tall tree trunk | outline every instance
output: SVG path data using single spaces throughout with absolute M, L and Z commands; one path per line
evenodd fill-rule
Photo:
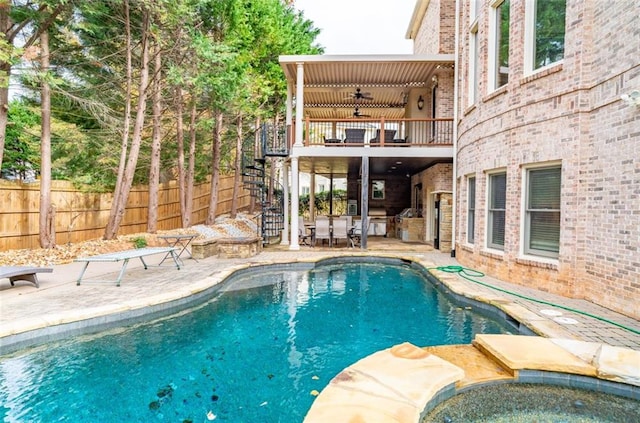
M 184 136 L 183 113 L 183 108 L 184 108 L 182 87 L 178 86 L 175 90 L 176 127 L 177 155 L 178 185 L 178 189 L 180 205 L 180 210 L 182 226 L 183 228 L 187 227 L 188 221 L 186 209 L 186 196 L 184 179 Z
M 238 211 L 238 201 L 240 196 L 240 192 L 242 171 L 242 139 L 243 129 L 242 131 L 243 120 L 242 115 L 238 114 L 236 121 L 236 148 L 235 167 L 233 194 L 230 215 L 231 219 L 235 219 Z
M 123 183 L 126 160 L 127 160 L 131 113 L 132 91 L 132 58 L 131 35 L 129 5 L 128 0 L 123 2 L 125 22 L 126 68 L 126 88 L 121 145 L 120 156 L 114 195 L 107 224 L 105 230 L 104 239 L 112 239 L 116 237 L 117 233 L 116 220 L 117 208 L 120 201 L 120 188 Z
M 190 122 L 190 136 L 188 160 L 188 167 L 186 175 L 185 188 L 186 186 L 185 204 L 186 218 L 187 218 L 185 227 L 191 226 L 191 219 L 193 208 L 194 183 L 195 167 L 195 157 L 197 134 L 196 122 L 197 114 L 197 105 L 194 97 L 192 99 L 191 103 Z
M 134 175 L 137 165 L 138 158 L 142 140 L 142 134 L 144 123 L 149 81 L 149 48 L 148 44 L 149 26 L 149 12 L 144 8 L 142 20 L 142 50 L 140 78 L 138 88 L 139 97 L 138 102 L 130 149 L 121 186 L 116 187 L 118 201 L 115 208 L 115 215 L 113 221 L 113 225 L 105 235 L 105 239 L 115 239 L 126 210 L 126 205 L 132 184 Z
M 215 115 L 215 121 L 214 136 L 212 150 L 212 175 L 210 193 L 210 199 L 209 210 L 206 221 L 207 226 L 215 223 L 217 203 L 218 203 L 218 190 L 220 175 L 220 163 L 221 159 L 220 154 L 221 153 L 223 114 L 221 110 L 216 110 Z
M 0 169 L 2 168 L 4 148 L 6 136 L 6 126 L 8 122 L 9 82 L 11 72 L 11 56 L 13 52 L 13 44 L 17 36 L 23 31 L 25 27 L 33 26 L 33 21 L 30 19 L 25 19 L 16 25 L 11 18 L 12 6 L 12 2 L 8 0 L 0 0 L 0 30 L 4 35 L 4 41 L 11 46 L 11 51 L 4 51 L 3 54 L 7 57 L 7 61 L 0 60 Z M 22 43 L 21 47 L 25 49 L 33 45 L 41 36 L 43 32 L 46 32 L 67 5 L 67 2 L 62 2 L 54 8 L 48 16 L 44 14 L 49 6 L 45 3 L 39 5 L 37 14 L 39 23 L 26 40 Z M 45 15 L 45 19 L 39 20 Z
M 40 179 L 39 232 L 39 240 L 41 248 L 51 248 L 55 247 L 55 237 L 53 221 L 53 208 L 51 202 L 51 100 L 50 87 L 46 77 L 49 70 L 49 37 L 47 31 L 43 31 L 40 36 L 41 48 L 41 72 L 44 76 L 42 80 L 41 93 L 41 145 L 40 150 L 41 154 Z
M 6 134 L 6 127 L 8 119 L 8 108 L 9 86 L 9 82 L 11 70 L 11 64 L 7 61 L 0 61 L 0 170 L 2 167 L 3 157 Z M 5 34 L 4 37 L 7 43 L 11 43 L 13 40 L 8 39 L 7 34 L 10 30 L 12 26 L 12 21 L 10 16 L 11 8 L 11 2 L 7 0 L 2 0 L 0 3 L 0 30 Z
M 154 44 L 154 52 L 155 58 L 154 62 L 153 97 L 153 126 L 152 139 L 148 197 L 149 195 L 147 231 L 151 233 L 157 233 L 159 197 L 160 164 L 161 142 L 162 130 L 161 125 L 162 103 L 162 91 L 161 52 L 159 40 L 156 38 Z
M 11 69 L 11 65 L 3 61 L 0 65 L 0 77 L 7 80 L 5 81 L 0 81 L 0 170 L 2 167 L 3 157 L 6 134 L 6 128 L 8 120 L 9 96 L 9 91 L 8 87 Z

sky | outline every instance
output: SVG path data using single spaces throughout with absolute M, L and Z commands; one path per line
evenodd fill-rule
M 325 48 L 325 54 L 411 54 L 413 50 L 413 41 L 404 38 L 417 0 L 295 0 L 294 4 L 297 9 L 302 11 L 305 17 L 314 22 L 316 28 L 322 29 L 320 33 L 315 42 Z

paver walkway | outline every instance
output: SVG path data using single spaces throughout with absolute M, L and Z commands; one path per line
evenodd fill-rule
M 30 284 L 16 283 L 16 287 L 11 287 L 8 280 L 0 280 L 0 337 L 27 328 L 35 328 L 54 323 L 61 314 L 85 316 L 110 310 L 133 301 L 142 301 L 147 297 L 162 295 L 170 297 L 172 293 L 189 291 L 209 278 L 222 278 L 232 269 L 244 265 L 316 260 L 326 257 L 349 254 L 386 255 L 411 258 L 428 267 L 455 265 L 460 264 L 448 255 L 435 251 L 430 246 L 419 244 L 406 244 L 386 240 L 380 243 L 370 242 L 367 253 L 356 249 L 342 248 L 324 249 L 303 247 L 298 251 L 289 251 L 287 246 L 269 246 L 260 255 L 247 259 L 224 259 L 213 257 L 196 262 L 188 259 L 180 270 L 168 266 L 162 268 L 152 267 L 158 262 L 149 260 L 150 268 L 145 271 L 139 263 L 131 263 L 120 288 L 111 283 L 85 283 L 76 287 L 76 280 L 84 264 L 74 263 L 54 266 L 54 273 L 41 275 L 39 290 Z M 518 320 L 527 324 L 536 324 L 537 332 L 552 337 L 565 337 L 593 342 L 602 342 L 612 345 L 640 350 L 640 322 L 583 300 L 575 300 L 562 297 L 487 277 L 480 278 L 482 282 L 532 298 L 560 305 L 609 320 L 603 321 L 584 314 L 554 307 L 504 293 L 466 281 L 455 275 L 447 275 L 456 280 L 456 285 L 473 291 L 501 297 L 520 308 Z M 119 269 L 111 263 L 96 263 L 87 270 L 86 279 L 114 280 Z M 609 322 L 632 328 L 637 333 L 627 330 Z

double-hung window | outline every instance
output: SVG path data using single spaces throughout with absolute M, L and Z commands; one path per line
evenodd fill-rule
M 500 250 L 504 250 L 505 231 L 506 195 L 506 172 L 489 174 L 488 199 L 488 220 L 487 247 Z
M 510 0 L 498 0 L 492 5 L 489 23 L 490 27 L 489 62 L 489 85 L 491 89 L 495 90 L 507 84 L 508 80 L 509 66 L 509 30 Z
M 561 169 L 558 165 L 553 167 L 527 169 L 526 174 L 527 186 L 525 212 L 525 232 L 524 253 L 528 254 L 549 257 L 558 257 L 560 236 L 560 206 L 561 184 Z
M 474 244 L 475 222 L 475 216 L 476 188 L 476 177 L 469 177 L 467 181 L 468 193 L 467 221 L 467 243 Z
M 470 19 L 471 21 L 469 29 L 469 48 L 467 76 L 468 90 L 468 106 L 473 106 L 479 99 L 480 60 L 479 53 L 479 49 L 478 24 L 481 2 L 477 0 L 472 0 L 470 4 Z
M 525 5 L 525 14 L 526 18 L 525 31 L 525 69 L 531 72 L 546 67 L 562 60 L 564 56 L 565 36 L 566 0 L 526 0 Z

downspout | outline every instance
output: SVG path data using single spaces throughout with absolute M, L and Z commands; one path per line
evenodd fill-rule
M 457 188 L 457 148 L 458 126 L 458 107 L 459 100 L 458 96 L 459 86 L 458 76 L 459 70 L 458 62 L 459 46 L 459 26 L 460 0 L 456 0 L 455 12 L 454 43 L 454 91 L 453 142 L 453 173 L 452 177 L 453 177 L 452 222 L 452 240 L 451 257 L 456 257 L 456 252 L 457 214 L 457 201 L 458 197 Z

